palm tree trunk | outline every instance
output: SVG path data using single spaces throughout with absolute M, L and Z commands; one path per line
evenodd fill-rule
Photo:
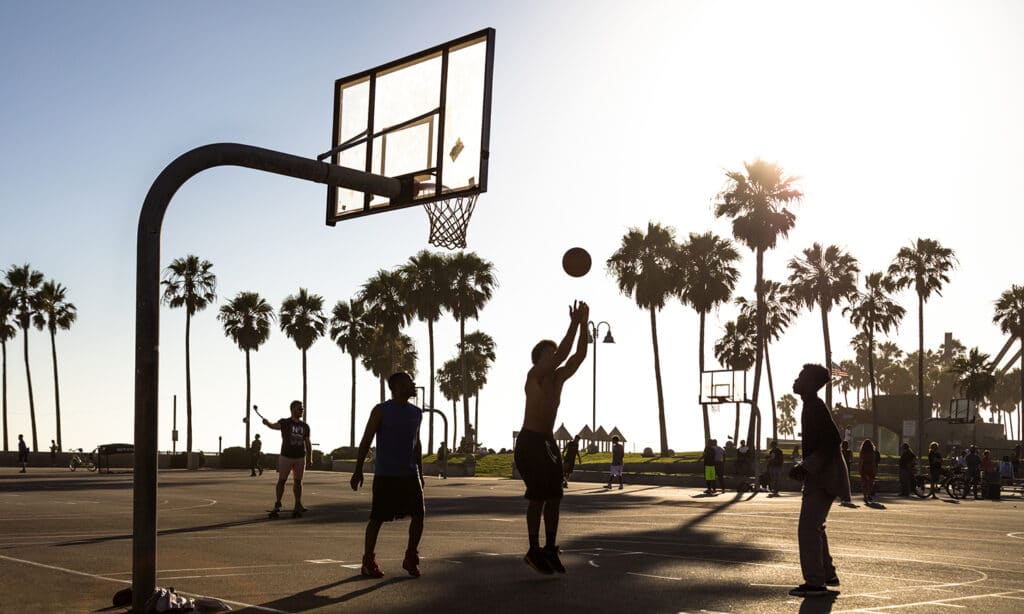
M 62 451 L 62 436 L 61 423 L 60 404 L 59 383 L 57 359 L 55 344 L 55 331 L 50 329 L 52 361 L 53 366 L 54 384 L 55 405 L 56 419 L 56 439 L 58 451 Z
M 660 362 L 656 321 L 656 311 L 654 307 L 650 308 L 652 340 L 654 356 L 654 363 L 659 414 L 660 439 L 661 451 L 661 456 L 667 456 L 668 451 L 667 436 L 664 401 L 661 375 L 660 368 Z
M 474 429 L 474 441 L 470 443 L 474 444 L 474 450 L 475 448 L 475 444 L 479 443 L 479 432 L 480 427 L 479 422 L 479 396 L 477 393 L 474 397 L 474 423 L 473 421 Z
M 430 377 L 429 378 L 430 386 L 429 407 L 433 410 L 435 399 L 435 352 L 434 343 L 433 320 L 428 320 L 429 360 Z M 427 450 L 429 452 L 434 450 L 434 414 L 430 411 L 428 421 L 428 445 Z
M 740 403 L 737 402 L 735 405 L 735 422 L 733 440 L 735 442 L 738 444 L 739 439 L 740 417 Z
M 307 350 L 303 349 L 302 352 L 302 395 L 303 411 L 302 418 L 304 422 L 308 422 L 307 417 Z
M 351 353 L 351 406 L 350 429 L 350 447 L 355 447 L 356 420 L 356 355 Z
M 1021 402 L 1018 410 L 1018 423 L 1017 436 L 1019 440 L 1024 440 L 1024 335 L 1021 338 L 1021 363 L 1020 376 Z M 6 448 L 6 433 L 5 435 L 5 450 Z
M 190 314 L 186 306 L 186 321 L 185 350 L 186 372 L 186 451 L 186 466 L 190 459 L 193 446 L 192 419 L 191 385 L 190 374 Z
M 250 351 L 246 348 L 245 353 L 246 379 L 246 395 L 245 448 L 248 452 L 250 448 L 250 429 L 251 407 L 251 381 L 250 358 Z
M 924 387 L 923 376 L 924 338 L 923 315 L 923 306 L 924 302 L 923 295 L 919 293 L 919 346 L 918 369 L 918 414 L 919 418 L 917 427 L 918 435 L 917 450 L 921 452 L 923 444 L 924 408 Z
M 6 361 L 6 341 L 0 341 L 0 347 L 2 347 L 2 401 L 3 423 L 3 451 L 8 453 L 9 449 L 8 436 L 7 408 L 7 394 Z
M 756 283 L 755 287 L 756 303 L 756 342 L 755 367 L 751 407 L 747 441 L 755 453 L 757 449 L 756 428 L 760 412 L 758 403 L 761 379 L 761 370 L 763 362 L 766 319 L 763 290 L 764 268 L 764 249 L 759 247 L 756 252 Z
M 380 395 L 380 403 L 385 402 L 385 380 L 382 374 L 379 378 L 379 383 L 380 389 L 379 391 Z
M 876 402 L 876 385 L 873 356 L 873 334 L 869 331 L 868 338 L 868 360 L 869 382 L 871 400 L 872 422 L 872 430 L 874 443 L 878 446 L 880 437 L 879 420 Z
M 465 358 L 465 316 L 460 319 L 460 364 L 464 421 L 464 430 L 468 436 L 468 430 L 470 414 L 469 407 L 468 384 L 468 370 Z
M 778 437 L 777 430 L 777 413 L 776 400 L 774 390 L 768 343 L 766 338 L 764 351 L 765 359 L 765 364 L 767 372 L 767 377 L 769 388 L 772 412 L 772 424 L 773 440 L 777 441 Z
M 705 342 L 705 318 L 706 314 L 700 311 L 699 316 L 700 321 L 699 338 L 699 369 L 702 375 L 705 368 L 704 352 Z M 702 408 L 704 433 L 704 441 L 707 442 L 711 437 L 710 433 L 709 412 L 707 404 L 701 404 Z
M 455 450 L 459 449 L 455 445 L 455 441 L 457 441 L 457 419 L 458 415 L 457 404 L 457 399 L 452 399 L 453 407 L 453 416 L 452 441 L 446 444 L 451 450 Z
M 33 392 L 28 354 L 28 327 L 23 327 L 24 339 L 24 358 L 28 388 L 28 394 L 29 400 L 33 447 L 33 452 L 38 452 L 37 435 L 36 421 L 35 417 Z
M 825 354 L 825 367 L 831 375 L 832 369 L 832 357 L 828 321 L 828 313 L 824 305 L 824 301 L 818 299 L 821 305 L 821 314 Z M 833 407 L 832 402 L 832 378 L 830 377 L 826 385 L 826 406 L 831 413 Z

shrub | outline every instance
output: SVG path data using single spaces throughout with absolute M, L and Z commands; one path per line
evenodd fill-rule
M 232 446 L 222 450 L 220 457 L 220 467 L 226 469 L 248 469 L 250 466 L 250 460 L 248 450 L 243 447 L 237 446 Z
M 353 460 L 357 458 L 359 448 L 351 446 L 342 446 L 332 450 L 330 454 L 332 459 L 343 460 Z
M 642 457 L 647 458 L 653 458 L 655 455 L 651 447 L 645 447 L 642 453 Z

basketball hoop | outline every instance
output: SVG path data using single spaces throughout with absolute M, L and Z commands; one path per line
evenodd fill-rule
M 430 230 L 429 243 L 437 247 L 442 247 L 452 250 L 465 248 L 467 227 L 473 212 L 479 193 L 475 193 L 459 195 L 423 204 L 430 221 Z

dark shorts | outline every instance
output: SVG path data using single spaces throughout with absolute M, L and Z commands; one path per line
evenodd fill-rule
M 19 452 L 19 462 L 28 463 L 29 459 L 29 456 L 28 452 Z
M 406 516 L 423 517 L 425 511 L 422 487 L 419 476 L 375 476 L 372 485 L 373 500 L 370 518 L 382 522 L 392 521 Z
M 534 500 L 542 500 L 559 499 L 563 497 L 562 481 L 563 473 L 561 458 L 557 445 L 551 433 L 540 433 L 524 429 L 520 433 L 517 440 L 514 455 L 515 464 L 526 485 L 525 499 Z

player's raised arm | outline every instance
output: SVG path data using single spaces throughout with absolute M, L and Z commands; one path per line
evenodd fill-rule
M 355 468 L 351 480 L 351 486 L 353 490 L 357 490 L 363 484 L 363 467 L 365 459 L 369 451 L 370 445 L 379 430 L 382 421 L 380 404 L 373 408 L 369 417 L 359 446 Z
M 579 368 L 587 355 L 588 347 L 588 343 L 587 332 L 585 328 L 589 318 L 589 307 L 586 303 L 581 301 L 578 305 L 577 312 L 577 320 L 580 326 L 580 333 L 578 338 L 576 351 L 568 360 L 565 365 L 555 371 L 563 382 L 571 377 Z
M 531 373 L 539 377 L 544 377 L 553 373 L 558 366 L 568 358 L 571 346 L 577 331 L 581 326 L 579 318 L 579 303 L 575 301 L 569 308 L 570 322 L 567 332 L 553 354 L 541 357 L 531 370 Z
M 276 430 L 281 430 L 281 425 L 278 423 L 273 423 L 268 420 L 265 418 L 262 419 L 264 425 L 271 429 Z

